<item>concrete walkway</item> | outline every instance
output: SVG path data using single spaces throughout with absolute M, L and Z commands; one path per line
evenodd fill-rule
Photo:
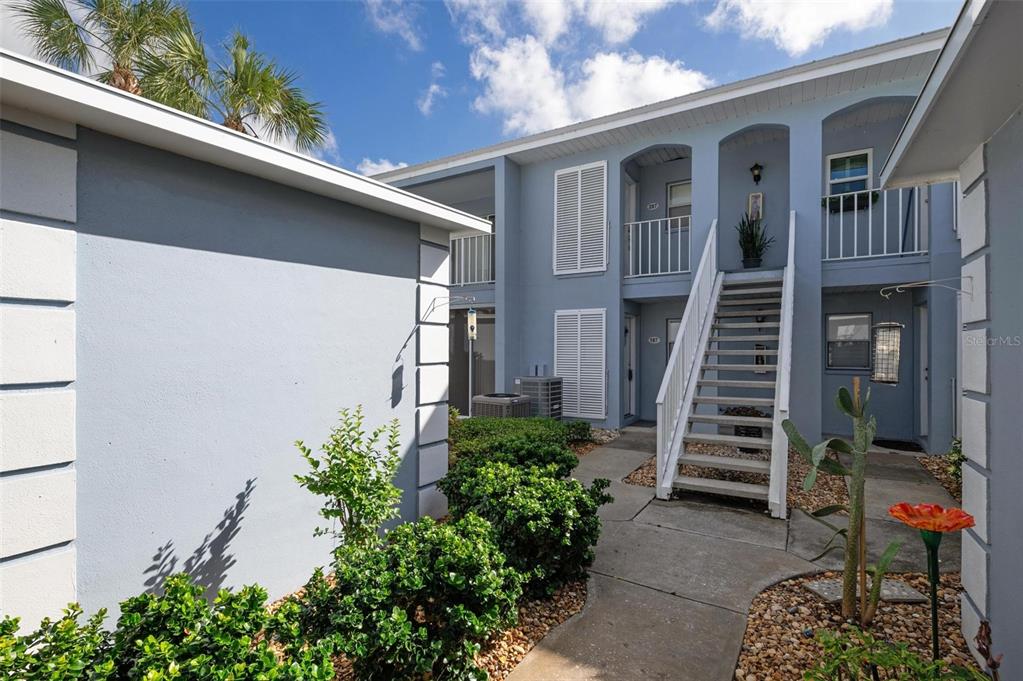
M 589 595 L 585 609 L 540 641 L 508 678 L 512 681 L 548 681 L 669 679 L 683 681 L 730 681 L 739 654 L 750 601 L 765 587 L 793 576 L 835 567 L 841 556 L 810 563 L 828 537 L 826 529 L 796 512 L 791 523 L 773 519 L 754 506 L 716 498 L 691 496 L 685 500 L 665 502 L 654 499 L 653 489 L 620 482 L 656 451 L 653 428 L 630 427 L 617 440 L 586 455 L 573 476 L 586 483 L 601 477 L 610 479 L 614 503 L 602 508 L 603 528 L 589 582 Z M 874 497 L 868 510 L 873 554 L 884 536 L 907 537 L 896 569 L 923 570 L 921 541 L 882 515 L 889 504 L 902 500 L 955 504 L 912 457 L 889 459 L 880 454 L 870 465 L 867 498 Z M 944 569 L 958 569 L 959 546 L 943 546 L 942 555 L 955 558 Z

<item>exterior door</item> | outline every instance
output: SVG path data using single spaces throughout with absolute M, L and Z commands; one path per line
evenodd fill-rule
M 637 412 L 637 375 L 638 371 L 637 358 L 637 317 L 633 315 L 626 315 L 624 329 L 624 340 L 623 355 L 625 359 L 623 400 L 625 416 L 634 416 Z
M 929 431 L 929 345 L 928 322 L 928 305 L 919 305 L 917 309 L 917 322 L 916 326 L 918 342 L 918 358 L 919 412 L 919 435 L 923 437 L 927 436 Z

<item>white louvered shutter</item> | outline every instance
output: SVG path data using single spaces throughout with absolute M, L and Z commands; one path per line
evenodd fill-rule
M 555 274 L 606 270 L 607 235 L 606 222 L 606 162 L 592 164 L 559 170 L 555 174 L 555 209 L 553 239 L 554 244 L 553 267 Z
M 562 397 L 563 415 L 573 417 L 600 419 L 606 418 L 605 347 L 605 309 L 590 309 L 586 310 L 560 310 L 555 312 L 555 344 L 554 373 L 563 379 Z

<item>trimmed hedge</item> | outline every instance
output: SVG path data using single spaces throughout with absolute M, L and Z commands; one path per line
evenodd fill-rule
M 505 564 L 505 557 L 495 544 L 491 524 L 476 515 L 469 515 L 453 523 L 439 524 L 429 518 L 399 526 L 389 536 L 388 542 L 378 550 L 353 547 L 339 551 L 332 584 L 318 570 L 301 598 L 291 599 L 297 604 L 300 624 L 307 639 L 331 638 L 353 662 L 359 679 L 419 679 L 486 680 L 486 672 L 475 666 L 474 658 L 485 638 L 516 622 L 522 577 Z
M 561 479 L 555 475 L 555 468 L 517 467 L 501 462 L 489 462 L 483 465 L 472 466 L 460 465 L 438 484 L 448 497 L 450 511 L 455 518 L 468 514 L 476 514 L 490 521 L 496 534 L 498 544 L 509 564 L 526 577 L 526 590 L 532 594 L 552 593 L 559 585 L 583 577 L 594 557 L 593 548 L 599 537 L 601 525 L 597 512 L 600 506 L 613 500 L 603 491 L 611 484 L 606 480 L 596 480 L 588 490 L 579 481 Z
M 535 446 L 565 447 L 572 442 L 588 440 L 590 436 L 590 423 L 583 421 L 560 421 L 548 418 L 515 418 L 473 417 L 466 419 L 451 418 L 449 422 L 449 439 L 452 456 L 456 458 L 463 455 L 493 453 L 499 445 L 511 439 L 526 438 Z

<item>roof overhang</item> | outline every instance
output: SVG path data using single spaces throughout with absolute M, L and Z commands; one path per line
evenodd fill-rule
M 761 113 L 793 104 L 900 80 L 921 79 L 928 73 L 947 33 L 947 28 L 795 66 L 747 79 L 490 146 L 379 174 L 375 178 L 389 182 L 397 182 L 506 156 L 518 163 L 529 163 L 643 138 L 653 133 L 679 130 L 755 113 Z
M 966 0 L 881 173 L 882 186 L 896 187 L 957 180 L 959 167 L 971 152 L 989 139 L 1023 104 L 1023 42 L 1019 36 L 1023 23 L 1023 2 L 1004 0 Z
M 414 222 L 450 231 L 491 231 L 488 221 L 378 181 L 228 129 L 222 126 L 0 48 L 0 107 L 11 106 L 174 153 Z

